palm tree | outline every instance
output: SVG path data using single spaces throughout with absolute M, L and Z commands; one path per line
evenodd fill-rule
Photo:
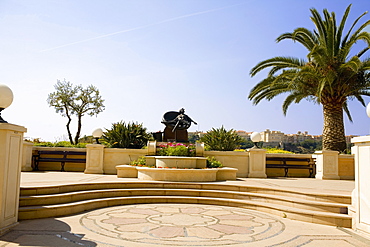
M 296 29 L 291 33 L 284 33 L 277 38 L 277 42 L 287 39 L 300 43 L 308 50 L 307 60 L 290 57 L 275 57 L 258 63 L 250 72 L 252 77 L 266 68 L 270 69 L 267 77 L 258 83 L 250 92 L 249 98 L 256 105 L 263 99 L 271 100 L 279 94 L 287 93 L 283 106 L 283 111 L 285 116 L 289 106 L 293 103 L 298 103 L 303 99 L 309 100 L 322 105 L 324 118 L 323 135 L 323 150 L 345 151 L 346 147 L 343 116 L 343 109 L 347 114 L 351 122 L 352 120 L 347 104 L 347 100 L 356 99 L 365 107 L 365 102 L 362 97 L 363 95 L 370 96 L 370 58 L 360 59 L 370 48 L 370 33 L 363 30 L 370 24 L 369 19 L 356 30 L 354 29 L 359 20 L 368 12 L 364 13 L 355 20 L 344 36 L 343 31 L 352 5 L 348 5 L 338 27 L 334 12 L 330 13 L 324 8 L 322 18 L 316 9 L 310 9 L 312 15 L 311 18 L 316 28 L 312 31 L 302 27 Z M 367 45 L 362 49 L 353 46 L 361 39 Z M 359 50 L 358 54 L 351 56 L 354 48 Z

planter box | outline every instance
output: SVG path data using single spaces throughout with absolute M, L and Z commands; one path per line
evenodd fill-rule
M 207 159 L 203 157 L 192 157 L 172 156 L 151 156 L 155 158 L 155 164 L 157 168 L 206 168 L 206 161 Z
M 117 167 L 116 165 L 117 173 L 117 177 L 120 178 L 137 178 L 138 176 L 138 172 L 135 166 L 125 165 L 118 165 Z
M 236 168 L 237 170 L 237 176 L 240 177 L 248 177 L 249 171 L 249 154 L 248 152 L 228 151 L 204 151 L 204 156 L 214 157 L 223 164 L 224 167 Z
M 159 168 L 149 168 L 137 167 L 138 173 L 138 180 L 161 181 L 165 181 L 186 182 L 209 182 L 216 181 L 218 169 L 181 169 Z
M 216 180 L 219 181 L 232 180 L 236 180 L 236 176 L 238 169 L 234 168 L 226 167 L 222 168 L 219 168 L 216 175 Z

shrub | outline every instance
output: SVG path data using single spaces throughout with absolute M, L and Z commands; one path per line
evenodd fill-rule
M 244 138 L 240 137 L 236 132 L 236 131 L 232 129 L 228 131 L 222 126 L 222 127 L 218 129 L 212 128 L 212 130 L 208 131 L 207 132 L 201 139 L 201 141 L 205 143 L 206 147 L 206 149 L 220 151 L 232 151 L 238 148 L 244 140 Z
M 117 123 L 112 124 L 112 128 L 104 133 L 102 139 L 106 142 L 107 146 L 114 148 L 129 148 L 138 149 L 143 148 L 147 144 L 148 140 L 151 140 L 152 138 L 151 134 L 148 133 L 146 128 L 144 128 L 142 124 L 134 123 L 126 123 L 121 121 Z
M 207 157 L 207 168 L 221 168 L 223 166 L 221 162 L 219 161 L 214 157 Z
M 73 145 L 68 141 L 61 141 L 56 143 L 55 142 L 55 147 L 72 147 L 75 145 Z
M 48 142 L 40 142 L 34 143 L 34 146 L 49 147 L 69 147 L 82 148 L 86 148 L 87 143 L 78 143 L 77 145 L 73 145 L 68 141 L 62 141 L 58 142 L 54 142 L 56 143 Z
M 146 164 L 146 160 L 145 156 L 142 156 L 138 158 L 138 159 L 131 162 L 130 165 L 134 166 L 145 167 L 155 167 L 153 166 L 147 166 Z

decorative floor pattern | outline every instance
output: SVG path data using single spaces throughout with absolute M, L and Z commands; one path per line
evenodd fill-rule
M 154 244 L 172 246 L 223 246 L 254 242 L 267 239 L 283 233 L 285 227 L 283 223 L 277 219 L 267 215 L 251 210 L 228 207 L 204 205 L 182 204 L 143 204 L 139 205 L 122 206 L 102 209 L 93 211 L 83 216 L 80 220 L 81 224 L 90 231 L 108 238 L 117 239 L 139 243 Z
M 365 247 L 370 246 L 370 241 L 348 229 L 303 222 L 282 218 L 257 211 L 240 208 L 195 204 L 160 204 L 145 204 L 127 205 L 105 208 L 79 214 L 57 218 L 48 218 L 22 221 L 8 233 L 0 237 L 0 247 L 32 246 L 55 247 L 149 247 L 173 246 L 178 247 L 201 246 L 250 247 L 344 247 Z

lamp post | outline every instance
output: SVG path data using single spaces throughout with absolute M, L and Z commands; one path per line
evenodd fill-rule
M 258 145 L 258 144 L 261 140 L 262 138 L 259 132 L 253 132 L 250 137 L 255 146 L 252 148 L 259 148 Z
M 100 139 L 103 134 L 103 130 L 100 128 L 97 129 L 95 129 L 92 134 L 96 141 L 96 144 L 100 144 L 99 141 L 99 137 Z
M 11 89 L 7 86 L 3 84 L 0 84 L 0 123 L 7 123 L 1 116 L 1 112 L 6 108 L 10 106 L 13 100 L 13 94 Z

